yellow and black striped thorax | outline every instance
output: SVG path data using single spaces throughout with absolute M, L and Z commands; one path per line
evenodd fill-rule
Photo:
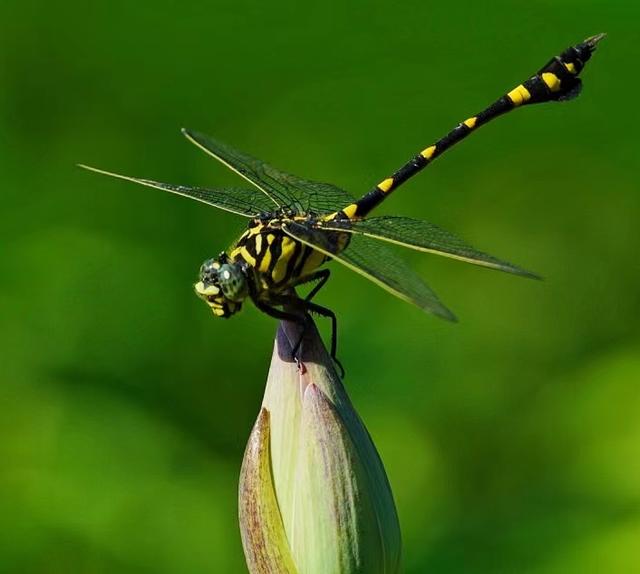
M 286 234 L 282 226 L 293 221 L 310 229 L 319 223 L 307 216 L 296 216 L 292 218 L 283 219 L 275 217 L 270 219 L 255 219 L 250 222 L 248 227 L 229 251 L 229 260 L 242 263 L 253 270 L 255 281 L 255 292 L 258 297 L 268 299 L 269 292 L 276 293 L 287 290 L 312 273 L 328 259 L 326 255 L 306 244 Z M 324 240 L 330 242 L 332 252 L 338 253 L 346 247 L 349 237 L 347 233 L 331 232 L 323 232 Z

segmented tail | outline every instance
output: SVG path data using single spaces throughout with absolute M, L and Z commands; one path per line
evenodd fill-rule
M 598 34 L 575 46 L 571 47 L 552 59 L 534 75 L 501 97 L 492 104 L 477 114 L 463 121 L 442 138 L 426 148 L 404 165 L 391 176 L 385 179 L 356 202 L 345 207 L 336 215 L 352 219 L 364 217 L 401 185 L 423 169 L 447 150 L 481 126 L 514 109 L 528 105 L 553 101 L 567 100 L 576 97 L 580 92 L 582 84 L 579 75 L 595 49 L 597 44 L 606 34 Z

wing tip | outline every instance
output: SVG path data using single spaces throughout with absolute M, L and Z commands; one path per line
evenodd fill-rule
M 219 156 L 217 152 L 210 147 L 214 143 L 211 137 L 200 132 L 182 127 L 181 132 L 188 141 L 206 153 L 225 163 L 227 162 Z
M 459 319 L 458 318 L 454 313 L 447 309 L 447 313 L 439 316 L 443 318 L 443 319 L 451 323 L 455 324 L 459 323 Z
M 189 141 L 199 147 L 201 147 L 206 150 L 206 148 L 201 141 L 204 138 L 209 138 L 198 131 L 183 127 L 180 130 L 183 136 Z
M 441 318 L 449 323 L 455 325 L 460 323 L 458 322 L 460 322 L 458 317 L 452 314 L 450 315 L 444 316 L 440 316 Z
M 183 126 L 180 130 L 181 134 L 189 141 L 193 143 L 197 143 L 194 131 L 184 127 Z
M 528 279 L 536 280 L 541 281 L 545 278 L 539 274 L 525 269 L 514 265 L 509 264 L 509 265 L 497 270 L 500 270 Z
M 538 281 L 543 281 L 545 280 L 544 276 L 541 275 L 534 272 L 527 272 L 527 274 L 522 277 Z
M 422 307 L 424 311 L 446 321 L 454 324 L 459 322 L 458 318 L 452 311 L 442 304 L 439 301 L 437 307 L 432 306 L 424 306 Z

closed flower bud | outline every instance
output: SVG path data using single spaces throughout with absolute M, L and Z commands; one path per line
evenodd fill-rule
M 291 357 L 291 349 L 301 332 L 300 327 L 291 323 L 282 323 L 278 332 L 262 408 L 251 434 L 242 466 L 239 494 L 241 533 L 250 574 L 396 574 L 400 565 L 400 531 L 392 493 L 380 458 L 366 429 L 351 403 L 314 326 L 308 325 L 301 349 L 303 366 L 299 369 Z

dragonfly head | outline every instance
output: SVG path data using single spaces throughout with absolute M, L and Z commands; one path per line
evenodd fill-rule
M 241 308 L 242 302 L 248 295 L 248 284 L 246 276 L 240 264 L 228 260 L 224 253 L 217 259 L 210 259 L 204 262 L 200 269 L 199 281 L 194 286 L 196 292 L 199 297 L 207 302 L 216 316 L 227 318 L 238 312 Z

